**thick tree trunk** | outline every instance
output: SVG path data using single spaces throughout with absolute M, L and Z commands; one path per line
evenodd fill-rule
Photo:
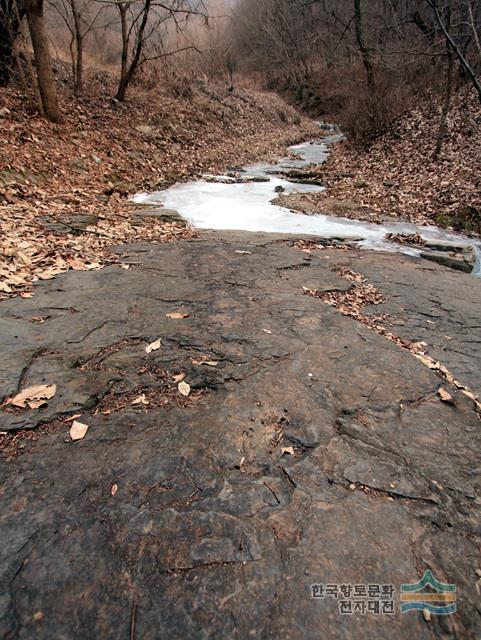
M 45 31 L 43 11 L 43 0 L 26 0 L 27 19 L 34 52 L 38 83 L 40 93 L 45 115 L 51 122 L 61 122 L 61 117 L 57 97 L 55 84 L 55 80 L 52 68 L 47 36 Z
M 355 26 L 356 39 L 365 69 L 366 70 L 367 82 L 368 87 L 371 93 L 375 90 L 375 79 L 370 50 L 366 44 L 363 22 L 361 0 L 354 0 L 354 6 L 355 14 L 354 18 Z

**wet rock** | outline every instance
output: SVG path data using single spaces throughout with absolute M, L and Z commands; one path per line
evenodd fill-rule
M 472 248 L 465 248 L 462 253 L 451 252 L 449 253 L 445 251 L 440 252 L 430 251 L 425 251 L 421 252 L 421 258 L 432 261 L 452 269 L 469 273 L 473 271 L 476 261 L 476 257 Z
M 302 184 L 310 184 L 318 186 L 324 186 L 324 182 L 319 174 L 314 172 L 294 169 L 286 172 L 282 172 L 283 177 L 290 182 Z
M 418 581 L 421 570 L 430 568 L 438 579 L 455 583 L 462 598 L 451 637 L 474 638 L 481 634 L 473 563 L 481 543 L 478 518 L 480 428 L 473 400 L 458 392 L 455 406 L 441 402 L 436 391 L 447 382 L 398 345 L 304 292 L 303 285 L 331 292 L 347 291 L 353 284 L 332 270 L 338 265 L 362 272 L 387 298 L 374 312 L 388 314 L 381 324 L 408 339 L 425 339 L 430 353 L 479 393 L 481 356 L 479 281 L 474 278 L 400 255 L 335 249 L 307 256 L 295 247 L 293 238 L 240 233 L 208 234 L 192 242 L 158 244 L 138 243 L 112 249 L 131 269 L 112 265 L 96 272 L 70 272 L 36 285 L 34 298 L 5 300 L 0 307 L 2 363 L 0 392 L 3 398 L 36 381 L 57 383 L 57 393 L 46 409 L 11 412 L 0 406 L 0 429 L 30 429 L 2 443 L 0 507 L 0 636 L 13 639 L 90 638 L 278 638 L 308 640 L 314 638 L 430 640 L 433 632 L 418 615 L 400 615 L 386 616 L 342 616 L 335 598 L 312 599 L 312 584 L 400 584 Z M 189 399 L 165 395 L 163 372 L 184 376 L 193 387 Z M 68 419 L 78 412 L 89 429 L 83 441 L 70 442 Z M 175 321 L 165 316 L 178 308 L 190 311 L 188 319 Z M 144 346 L 159 338 L 162 348 L 148 355 Z M 152 403 L 132 405 L 132 398 L 148 393 Z M 31 324 L 30 317 L 50 316 L 44 324 Z M 59 422 L 36 431 L 36 427 L 53 418 Z M 217 366 L 198 364 L 206 357 Z M 393 328 L 390 319 L 405 323 Z
M 95 226 L 99 217 L 93 214 L 69 214 L 65 217 L 65 221 L 60 221 L 47 216 L 41 218 L 41 222 L 44 227 L 52 232 L 60 234 L 73 233 L 73 234 L 85 232 L 89 226 Z
M 153 209 L 149 208 L 133 211 L 133 224 L 148 224 L 148 219 L 155 219 L 161 221 L 174 222 L 186 225 L 186 221 L 176 210 L 164 208 Z

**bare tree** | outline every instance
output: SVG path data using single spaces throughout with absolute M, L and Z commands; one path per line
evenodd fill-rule
M 99 20 L 104 10 L 104 6 L 84 0 L 49 0 L 49 3 L 61 18 L 69 33 L 70 37 L 70 44 L 69 46 L 72 64 L 72 76 L 76 93 L 81 93 L 83 88 L 84 47 L 85 39 L 94 29 L 108 26 L 99 24 Z
M 366 72 L 367 81 L 368 87 L 371 92 L 374 92 L 375 88 L 375 79 L 371 53 L 371 49 L 367 46 L 363 20 L 362 5 L 361 0 L 354 0 L 354 18 L 356 39 Z
M 117 9 L 119 14 L 121 30 L 121 58 L 119 82 L 115 98 L 120 101 L 124 101 L 127 89 L 140 66 L 149 61 L 171 55 L 176 52 L 166 52 L 163 48 L 161 29 L 167 22 L 172 21 L 177 29 L 181 30 L 189 18 L 195 15 L 203 15 L 207 20 L 207 13 L 203 0 L 105 0 L 106 4 L 114 5 Z M 179 50 L 191 49 L 196 47 L 188 46 Z
M 44 4 L 43 0 L 25 0 L 25 5 L 28 24 L 34 52 L 39 91 L 45 116 L 53 122 L 61 122 L 61 117 L 58 102 L 55 84 L 55 80 L 52 67 L 48 40 L 45 29 L 44 14 Z
M 472 83 L 476 91 L 481 103 L 481 80 L 474 67 L 469 60 L 466 52 L 467 47 L 463 42 L 466 38 L 466 32 L 457 33 L 447 24 L 444 11 L 439 0 L 424 0 L 431 9 L 434 15 L 435 20 L 448 46 L 457 58 L 461 67 Z M 449 7 L 450 13 L 455 8 L 463 14 L 470 10 L 473 17 L 472 27 L 475 35 L 474 41 L 479 43 L 479 38 L 478 27 L 474 23 L 474 15 L 472 6 L 469 0 L 465 0 L 457 3 L 453 0 L 444 4 Z M 470 39 L 473 35 L 471 32 Z

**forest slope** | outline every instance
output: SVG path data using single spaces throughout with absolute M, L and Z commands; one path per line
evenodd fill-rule
M 0 241 L 0 297 L 27 289 L 33 280 L 46 279 L 65 270 L 95 268 L 110 255 L 104 249 L 114 243 L 139 239 L 161 241 L 191 235 L 191 231 L 171 222 L 151 220 L 145 225 L 136 224 L 126 196 L 139 191 L 160 189 L 176 181 L 256 160 L 276 157 L 289 145 L 304 138 L 312 132 L 313 126 L 274 94 L 229 88 L 224 84 L 207 84 L 199 81 L 195 86 L 181 86 L 162 91 L 133 91 L 128 102 L 123 104 L 109 99 L 109 78 L 104 76 L 91 86 L 89 94 L 77 100 L 66 90 L 62 96 L 64 124 L 54 125 L 30 113 L 27 102 L 15 88 L 3 90 L 0 108 L 0 138 L 3 152 L 0 161 L 0 215 L 2 234 Z

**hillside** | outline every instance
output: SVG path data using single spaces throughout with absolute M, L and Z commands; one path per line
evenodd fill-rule
M 322 212 L 375 222 L 387 219 L 397 219 L 421 223 L 433 223 L 471 233 L 481 233 L 481 110 L 474 94 L 462 92 L 455 97 L 448 122 L 448 130 L 439 160 L 433 159 L 441 109 L 441 102 L 433 98 L 420 104 L 396 121 L 389 132 L 376 140 L 368 150 L 356 148 L 349 140 L 335 147 L 328 163 L 317 170 L 327 187 L 325 193 L 304 195 L 300 198 L 283 198 L 284 202 L 293 208 L 310 213 Z
M 152 220 L 142 225 L 133 219 L 127 196 L 143 190 L 155 190 L 204 172 L 225 170 L 229 166 L 275 157 L 288 145 L 305 138 L 313 126 L 274 94 L 229 88 L 224 84 L 198 82 L 193 86 L 184 85 L 147 92 L 137 88 L 124 104 L 111 100 L 111 80 L 104 76 L 89 84 L 89 94 L 78 99 L 67 90 L 60 96 L 65 119 L 61 125 L 54 125 L 31 113 L 27 102 L 15 88 L 4 89 L 1 94 L 0 115 L 0 138 L 2 145 L 0 164 L 0 217 L 2 224 L 0 275 L 0 297 L 26 289 L 33 280 L 49 278 L 68 269 L 94 269 L 110 258 L 106 247 L 115 243 L 142 239 L 160 241 L 189 236 L 193 231 L 171 222 Z

